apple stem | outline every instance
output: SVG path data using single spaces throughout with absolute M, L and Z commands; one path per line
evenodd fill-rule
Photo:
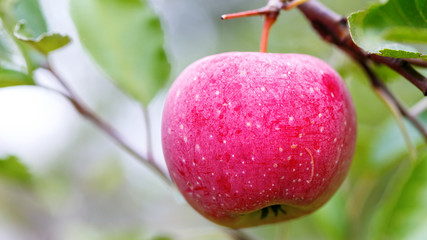
M 261 37 L 260 46 L 260 52 L 267 52 L 268 41 L 269 37 L 270 30 L 272 26 L 276 21 L 279 14 L 279 11 L 275 12 L 271 12 L 268 14 L 266 14 L 263 28 Z
M 223 20 L 252 16 L 265 15 L 265 19 L 261 36 L 260 47 L 260 52 L 267 52 L 268 41 L 269 37 L 270 30 L 273 24 L 275 23 L 280 12 L 280 10 L 290 10 L 308 1 L 309 0 L 269 0 L 266 6 L 258 9 L 222 15 L 221 18 Z

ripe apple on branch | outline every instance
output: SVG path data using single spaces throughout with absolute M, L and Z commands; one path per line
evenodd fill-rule
M 324 62 L 311 56 L 298 54 L 266 54 L 268 33 L 281 8 L 270 4 L 266 8 L 232 15 L 225 15 L 222 19 L 258 14 L 267 14 L 262 36 L 260 53 L 248 52 L 231 52 L 210 56 L 195 62 L 182 72 L 169 91 L 164 108 L 162 124 L 162 139 L 165 158 L 171 177 L 189 204 L 205 217 L 218 224 L 234 228 L 241 228 L 293 219 L 310 213 L 322 206 L 335 192 L 344 180 L 351 163 L 356 141 L 356 115 L 351 98 L 340 76 Z M 276 4 L 282 1 L 271 1 Z

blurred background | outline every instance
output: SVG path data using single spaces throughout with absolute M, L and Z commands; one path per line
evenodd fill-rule
M 141 239 L 231 239 L 224 229 L 204 219 L 188 206 L 178 192 L 168 186 L 89 122 L 81 117 L 69 102 L 61 96 L 45 89 L 29 86 L 0 89 L 0 157 L 14 155 L 27 166 L 31 177 L 31 187 L 7 181 L 0 181 L 0 240 L 40 240 L 59 239 L 64 240 Z M 360 69 L 338 50 L 323 42 L 298 10 L 283 12 L 271 31 L 269 51 L 283 53 L 307 53 L 323 59 L 340 72 L 351 92 L 357 109 L 359 129 L 357 148 L 350 175 L 339 191 L 327 205 L 312 215 L 289 222 L 243 230 L 258 239 L 374 239 L 380 236 L 387 236 L 391 239 L 427 239 L 426 205 L 423 209 L 422 199 L 427 200 L 427 178 L 421 174 L 414 177 L 400 174 L 399 164 L 408 159 L 406 145 L 388 109 L 374 93 Z M 165 46 L 172 69 L 169 85 L 189 63 L 208 55 L 228 51 L 257 51 L 263 22 L 261 17 L 220 21 L 221 14 L 248 10 L 263 6 L 266 1 L 246 0 L 211 1 L 205 0 L 151 0 L 151 5 L 160 17 L 165 37 Z M 139 105 L 115 87 L 82 47 L 70 16 L 68 0 L 39 0 L 50 30 L 71 36 L 73 43 L 49 55 L 55 69 L 92 109 L 118 129 L 127 142 L 144 154 L 146 145 L 143 113 Z M 149 106 L 155 159 L 165 169 L 161 150 L 160 131 L 161 110 L 167 87 L 154 98 Z M 379 73 L 387 79 L 389 85 L 406 105 L 411 106 L 422 98 L 422 94 L 410 84 L 392 72 L 379 68 Z M 366 8 L 371 1 L 322 0 L 325 5 L 343 15 Z M 36 82 L 54 88 L 60 88 L 47 71 L 37 69 Z M 416 131 L 410 129 L 412 140 L 418 147 L 423 143 Z M 404 186 L 393 192 L 403 175 L 410 181 L 400 181 Z M 408 200 L 402 200 L 402 194 L 411 191 Z M 407 190 L 405 183 L 412 188 Z

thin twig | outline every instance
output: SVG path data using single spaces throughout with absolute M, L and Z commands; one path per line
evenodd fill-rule
M 423 98 L 413 106 L 411 108 L 409 111 L 411 114 L 411 115 L 416 116 L 420 115 L 422 113 L 427 110 L 427 98 Z
M 407 112 L 405 108 L 388 89 L 370 67 L 365 62 L 361 61 L 359 63 L 366 74 L 367 74 L 373 88 L 378 95 L 384 102 L 389 108 L 395 118 L 400 129 L 404 136 L 405 141 L 410 154 L 412 160 L 414 161 L 416 157 L 416 152 L 414 147 L 411 141 L 407 130 L 402 120 L 402 117 L 405 117 L 411 121 L 412 118 L 414 126 L 418 126 L 422 128 L 420 131 L 425 131 L 425 130 L 415 117 L 414 118 Z
M 409 63 L 414 66 L 422 67 L 427 68 L 427 60 L 412 58 L 404 58 L 403 60 L 407 61 Z
M 147 161 L 154 165 L 158 166 L 154 159 L 153 154 L 152 140 L 151 125 L 150 116 L 148 111 L 148 107 L 144 107 L 143 105 L 142 109 L 143 113 L 144 123 L 146 131 L 146 144 L 147 158 L 146 156 Z
M 145 158 L 128 144 L 126 143 L 115 128 L 101 118 L 93 111 L 83 103 L 80 99 L 55 70 L 49 65 L 43 67 L 50 72 L 63 87 L 66 92 L 67 93 L 63 93 L 55 90 L 53 90 L 62 95 L 69 100 L 77 111 L 84 117 L 90 121 L 101 130 L 111 138 L 121 147 L 130 154 L 137 159 L 143 164 L 148 167 L 159 175 L 166 183 L 171 184 L 171 181 L 166 173 L 151 159 L 149 160 Z
M 249 236 L 249 235 L 245 233 L 241 230 L 237 230 L 229 228 L 224 230 L 233 240 L 253 240 L 253 238 Z

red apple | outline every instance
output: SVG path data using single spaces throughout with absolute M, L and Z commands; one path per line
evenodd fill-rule
M 197 61 L 184 70 L 174 83 L 167 96 L 162 118 L 162 140 L 165 159 L 172 179 L 189 204 L 202 215 L 218 224 L 234 228 L 240 228 L 292 219 L 312 212 L 322 206 L 336 191 L 344 179 L 351 163 L 356 137 L 356 115 L 351 98 L 340 76 L 323 61 L 307 55 L 240 52 L 230 52 L 207 57 Z

